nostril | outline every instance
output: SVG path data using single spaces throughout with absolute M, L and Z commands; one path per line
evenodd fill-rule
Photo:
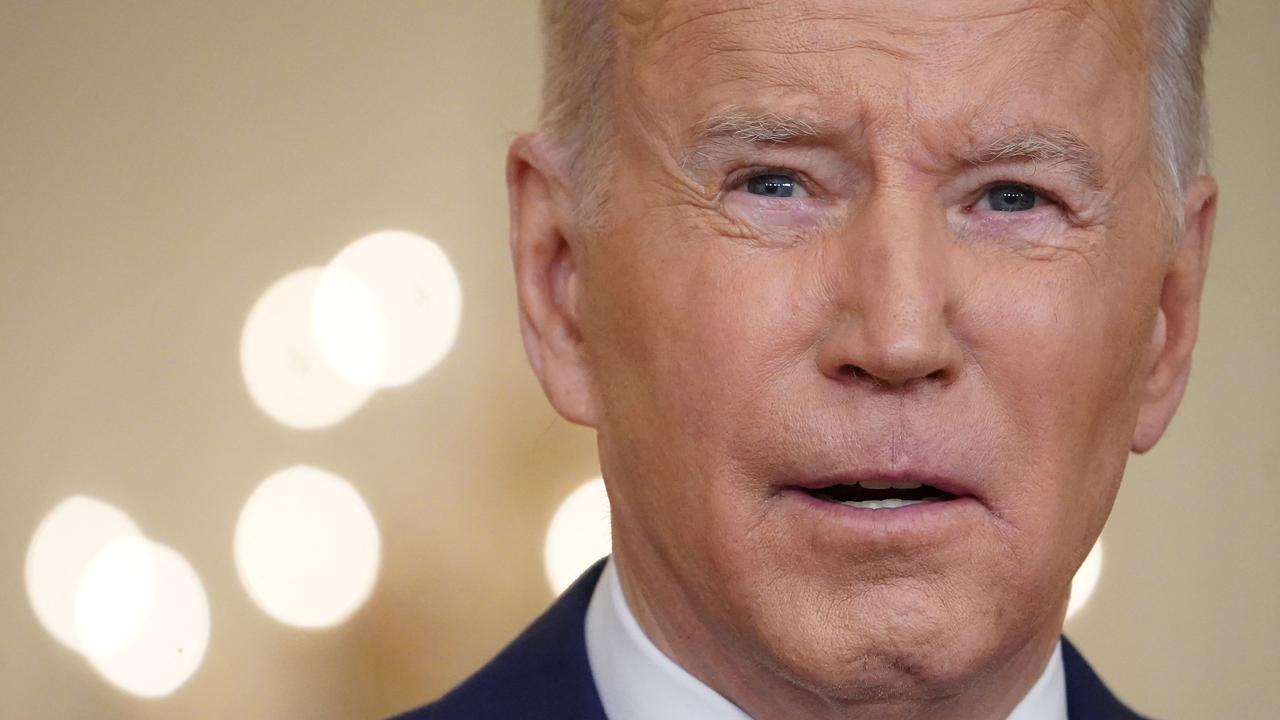
M 861 384 L 865 384 L 874 388 L 878 388 L 882 386 L 882 380 L 876 375 L 860 366 L 852 364 L 845 364 L 839 367 L 840 376 L 846 379 L 846 381 L 855 381 Z
M 910 383 L 914 380 L 924 380 L 942 383 L 946 383 L 951 376 L 948 368 L 938 368 L 922 376 L 917 376 L 913 378 L 904 378 L 900 382 L 892 380 L 887 381 L 882 377 L 856 364 L 847 363 L 839 366 L 839 375 L 847 380 L 853 380 L 868 383 L 874 387 L 880 387 L 887 384 L 893 386 L 904 385 Z
M 846 377 L 858 379 L 873 379 L 871 374 L 864 369 L 856 365 L 850 364 L 845 364 L 840 367 L 840 373 Z

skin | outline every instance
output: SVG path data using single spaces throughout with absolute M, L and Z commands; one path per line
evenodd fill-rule
M 616 3 L 619 34 L 611 100 L 616 118 L 601 224 L 584 226 L 575 210 L 582 193 L 552 138 L 534 133 L 514 142 L 508 160 L 514 250 L 525 348 L 550 401 L 564 418 L 595 428 L 612 507 L 615 557 L 628 601 L 647 634 L 667 655 L 755 718 L 1004 718 L 1042 673 L 1061 631 L 1071 578 L 1104 526 L 1131 451 L 1144 452 L 1157 442 L 1182 397 L 1194 343 L 1217 191 L 1210 177 L 1195 179 L 1181 199 L 1162 196 L 1148 113 L 1146 7 L 1141 2 L 708 1 Z M 879 475 L 928 472 L 955 478 L 971 491 L 971 502 L 921 523 L 846 526 L 787 488 L 792 480 L 846 472 Z M 1062 131 L 1081 141 L 1094 167 L 1015 156 L 993 160 L 982 149 L 1017 133 Z M 699 134 L 725 113 L 799 118 L 815 132 L 790 143 L 751 143 Z M 1026 212 L 997 212 L 987 204 L 987 188 L 1013 182 L 1039 193 L 1040 203 Z M 788 199 L 751 194 L 747 177 L 782 173 L 804 190 Z M 1165 207 L 1182 218 L 1176 238 Z

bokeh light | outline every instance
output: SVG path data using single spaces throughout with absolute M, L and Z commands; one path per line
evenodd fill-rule
M 202 664 L 210 637 L 210 608 L 204 587 L 191 565 L 173 549 L 141 538 L 128 538 L 116 541 L 101 552 L 87 572 L 76 596 L 76 610 L 87 659 L 104 678 L 126 692 L 145 698 L 163 697 L 183 685 Z M 115 618 L 131 626 L 129 633 L 108 629 Z M 142 585 L 142 590 L 124 590 L 135 582 Z M 107 637 L 110 643 L 96 641 Z
M 544 549 L 544 560 L 547 579 L 554 593 L 559 594 L 569 587 L 590 565 L 611 552 L 610 507 L 603 480 L 598 478 L 579 486 L 564 499 L 554 514 L 547 530 Z
M 202 662 L 209 637 L 209 606 L 203 587 L 193 568 L 175 551 L 146 539 L 126 512 L 99 500 L 77 495 L 58 504 L 39 524 L 29 547 L 26 569 L 27 593 L 37 616 L 54 637 L 86 658 L 104 678 L 122 690 L 143 697 L 159 697 L 173 692 L 193 675 Z
M 253 493 L 242 510 L 235 531 L 235 559 L 239 575 L 249 595 L 264 612 L 280 622 L 297 627 L 316 628 L 332 626 L 343 622 L 365 602 L 375 585 L 380 561 L 380 539 L 376 521 L 361 496 L 347 481 L 331 473 L 310 466 L 295 466 L 270 476 Z
M 345 380 L 359 387 L 375 389 L 381 386 L 387 373 L 388 353 L 388 335 L 381 305 L 371 288 L 361 278 L 338 267 L 329 266 L 322 272 L 312 298 L 311 326 L 316 347 L 328 366 Z
M 137 634 L 152 612 L 157 591 L 157 576 L 150 542 L 140 536 L 115 539 L 101 549 L 90 562 L 76 588 L 74 610 L 77 646 L 88 657 L 107 657 L 119 651 Z
M 83 496 L 74 496 L 63 501 L 53 508 L 38 525 L 28 549 L 25 570 L 25 579 L 28 598 L 37 617 L 45 628 L 61 643 L 78 652 L 80 648 L 76 626 L 75 598 L 82 578 L 100 552 L 117 540 L 140 537 L 140 532 L 134 521 L 123 511 L 97 499 Z
M 257 301 L 248 316 L 242 333 L 240 353 L 242 373 L 250 395 L 257 406 L 275 420 L 291 428 L 308 429 L 330 426 L 347 418 L 364 404 L 377 389 L 352 382 L 337 372 L 319 350 L 313 330 L 313 304 L 322 273 L 322 268 L 309 268 L 289 274 L 272 285 Z M 362 314 L 359 310 L 344 314 L 335 308 L 333 326 L 339 329 Z M 332 291 L 327 297 L 335 300 L 344 297 L 340 291 Z M 347 283 L 348 297 L 360 295 Z
M 1103 542 L 1100 536 L 1073 578 L 1070 598 L 1066 616 L 1069 619 L 1076 615 L 1088 602 L 1092 595 L 1101 576 L 1103 561 Z
M 376 383 L 382 387 L 400 386 L 415 381 L 436 366 L 454 346 L 460 325 L 462 301 L 459 279 L 445 252 L 435 243 L 416 234 L 400 231 L 383 231 L 364 236 L 344 248 L 327 266 L 317 298 L 358 296 L 361 290 L 350 290 L 353 285 L 371 290 L 382 319 L 376 330 L 355 329 L 338 317 L 330 321 L 331 330 L 324 330 L 323 322 L 317 324 L 320 346 L 338 371 L 353 382 L 368 385 L 372 371 L 382 371 Z M 361 333 L 375 334 L 385 328 L 385 338 L 360 339 Z M 354 308 L 363 307 L 363 297 L 344 304 Z M 354 351 L 352 345 L 363 341 L 369 349 Z M 379 341 L 385 342 L 385 357 L 379 356 Z

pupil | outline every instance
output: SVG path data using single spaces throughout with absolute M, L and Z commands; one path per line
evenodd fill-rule
M 781 175 L 765 175 L 751 178 L 747 184 L 747 190 L 754 194 L 770 197 L 779 197 L 784 198 L 793 196 L 795 188 L 794 180 Z
M 993 210 L 1004 212 L 1017 212 L 1030 210 L 1034 208 L 1038 197 L 1035 192 L 1025 187 L 1010 185 L 1004 185 L 991 188 L 988 192 L 988 199 Z

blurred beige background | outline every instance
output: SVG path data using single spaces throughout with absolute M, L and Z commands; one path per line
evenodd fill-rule
M 473 671 L 550 602 L 542 557 L 546 527 L 561 498 L 597 473 L 593 435 L 555 418 L 525 364 L 518 336 L 507 255 L 503 155 L 508 138 L 534 121 L 540 73 L 534 0 L 330 2 L 3 2 L 0 11 L 0 574 L 0 718 L 349 718 L 381 716 L 434 697 Z M 1280 706 L 1280 442 L 1280 284 L 1273 280 L 1280 265 L 1280 4 L 1272 0 L 1221 0 L 1209 60 L 1208 80 L 1222 200 L 1202 334 L 1189 394 L 1168 436 L 1150 456 L 1135 459 L 1108 529 L 1102 577 L 1090 602 L 1067 630 L 1124 699 L 1161 718 L 1273 718 Z M 462 281 L 462 326 L 454 351 L 422 381 L 379 394 L 343 423 L 321 430 L 292 431 L 271 420 L 250 401 L 239 366 L 239 341 L 248 311 L 267 287 L 294 269 L 322 264 L 355 238 L 389 227 L 420 233 L 443 246 Z M 140 700 L 113 687 L 39 625 L 22 586 L 27 548 L 40 521 L 61 499 L 87 494 L 125 509 L 148 535 L 189 559 L 208 593 L 212 632 L 205 661 L 188 682 L 166 699 Z M 268 474 L 302 462 L 346 477 L 365 499 L 382 533 L 382 568 L 369 601 L 344 624 L 319 632 L 290 629 L 260 611 L 238 579 L 231 544 L 240 507 Z

